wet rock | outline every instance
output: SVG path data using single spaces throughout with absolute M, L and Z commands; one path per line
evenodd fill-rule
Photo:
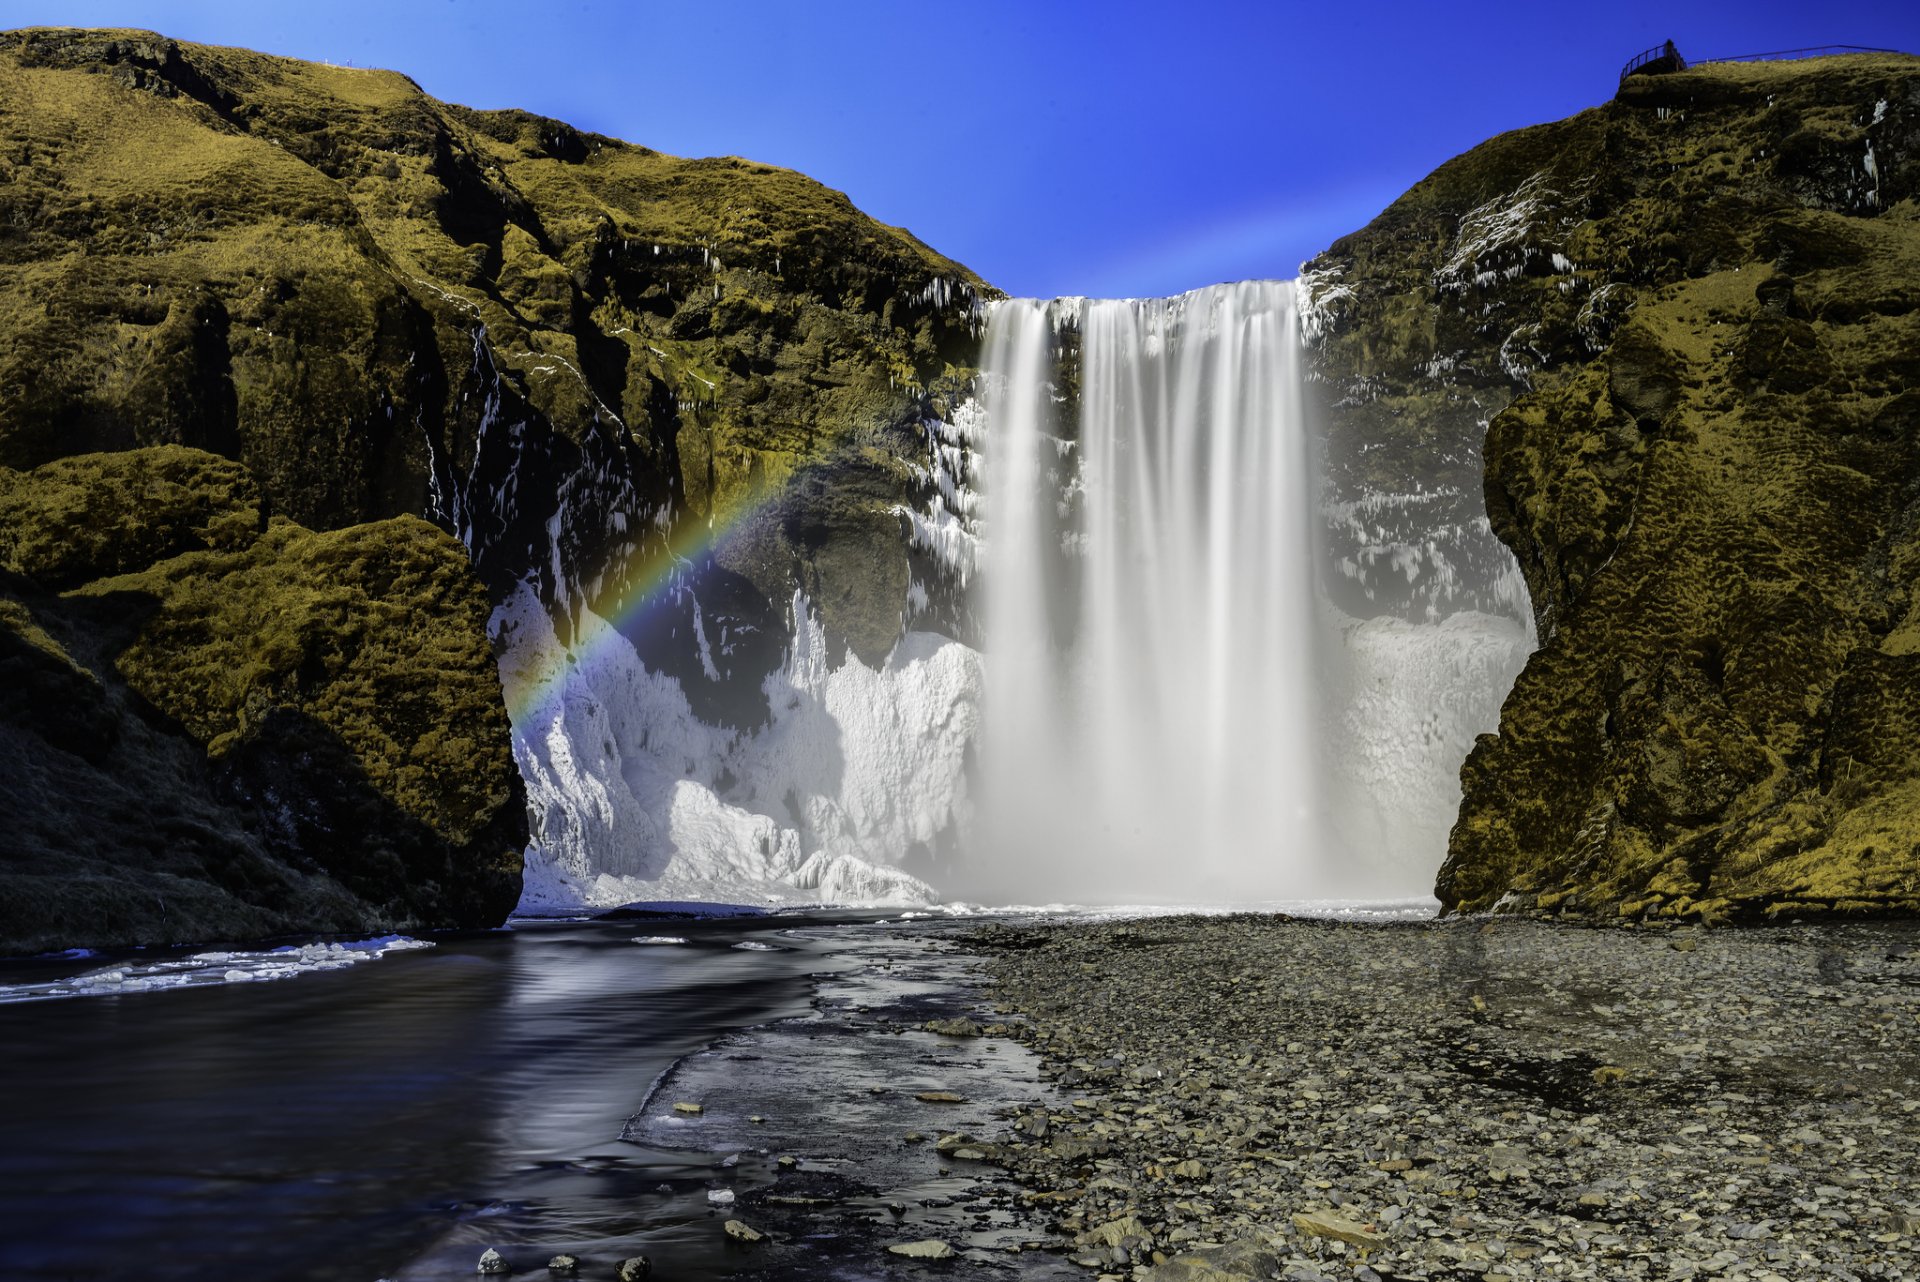
M 751 1244 L 763 1241 L 766 1235 L 740 1220 L 730 1219 L 724 1223 L 723 1230 L 727 1238 L 734 1241 Z
M 704 1106 L 698 1103 L 688 1102 L 675 1102 L 672 1107 L 672 1111 L 678 1114 L 689 1115 L 700 1115 L 704 1113 Z
M 496 1249 L 489 1247 L 483 1251 L 478 1261 L 476 1273 L 488 1275 L 503 1275 L 512 1271 L 509 1263 Z
M 907 1243 L 890 1245 L 887 1249 L 890 1254 L 916 1259 L 935 1260 L 943 1260 L 952 1258 L 957 1254 L 952 1246 L 946 1242 L 938 1239 L 928 1239 Z
M 620 1282 L 639 1282 L 650 1277 L 652 1273 L 652 1265 L 650 1259 L 644 1256 L 637 1256 L 624 1259 L 619 1266 L 616 1275 Z
M 915 1099 L 921 1102 L 932 1103 L 966 1103 L 965 1097 L 955 1093 L 946 1091 L 928 1091 L 916 1094 Z
M 930 1020 L 923 1026 L 927 1031 L 945 1036 L 963 1038 L 976 1038 L 982 1036 L 985 1031 L 981 1025 L 970 1018 L 959 1017 L 950 1019 Z
M 575 1256 L 568 1254 L 559 1254 L 550 1258 L 546 1267 L 553 1274 L 570 1275 L 578 1271 L 579 1261 Z

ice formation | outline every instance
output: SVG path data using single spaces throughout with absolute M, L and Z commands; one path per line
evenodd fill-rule
M 495 613 L 502 674 L 532 821 L 521 910 L 534 912 L 645 901 L 916 903 L 937 897 L 927 882 L 898 866 L 914 857 L 931 866 L 970 808 L 963 762 L 977 719 L 980 662 L 974 650 L 935 634 L 908 632 L 879 671 L 849 655 L 837 669 L 828 663 L 825 634 L 802 596 L 793 600 L 794 637 L 785 663 L 764 682 L 772 717 L 754 732 L 723 729 L 697 719 L 676 679 L 647 669 L 622 634 L 590 611 L 583 611 L 569 644 L 562 644 L 533 593 L 521 591 Z
M 261 950 L 212 951 L 154 960 L 131 960 L 63 979 L 0 986 L 0 1004 L 89 996 L 106 996 L 248 982 L 275 981 L 323 971 L 336 970 L 378 959 L 390 953 L 432 948 L 432 943 L 403 936 L 393 935 L 348 942 L 320 942 Z M 89 950 L 72 950 L 76 956 L 94 956 Z

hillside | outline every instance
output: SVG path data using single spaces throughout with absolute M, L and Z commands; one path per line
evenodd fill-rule
M 130 31 L 0 32 L 0 482 L 10 533 L 0 596 L 10 661 L 35 674 L 0 710 L 13 777 L 0 863 L 9 911 L 0 948 L 497 921 L 512 904 L 526 825 L 486 633 L 487 599 L 530 588 L 564 638 L 583 607 L 615 617 L 640 594 L 670 589 L 630 637 L 713 720 L 763 719 L 758 679 L 779 660 L 795 586 L 806 589 L 835 649 L 883 659 L 905 626 L 911 554 L 895 507 L 925 499 L 923 419 L 971 359 L 973 276 L 802 175 L 734 158 L 682 160 L 520 112 L 481 112 L 434 101 L 400 73 L 323 66 Z M 281 824 L 255 775 L 298 743 L 314 799 L 348 778 L 353 799 L 314 823 Z M 683 641 L 697 587 L 709 623 L 741 637 L 711 673 Z M 378 886 L 345 866 L 397 827 L 410 831 Z M 115 551 L 85 551 L 111 519 Z
M 1920 908 L 1920 647 L 1920 559 L 1920 58 L 1862 54 L 1793 62 L 1724 64 L 1624 81 L 1612 102 L 1567 120 L 1501 136 L 1450 162 L 1308 267 L 1337 488 L 1419 494 L 1421 512 L 1452 509 L 1455 523 L 1402 582 L 1387 573 L 1394 532 L 1368 534 L 1381 573 L 1357 580 L 1381 608 L 1440 608 L 1498 596 L 1496 574 L 1451 573 L 1491 564 L 1490 535 L 1512 552 L 1524 577 L 1541 645 L 1463 771 L 1465 798 L 1437 891 L 1451 909 L 1517 906 L 1590 913 L 1720 915 Z

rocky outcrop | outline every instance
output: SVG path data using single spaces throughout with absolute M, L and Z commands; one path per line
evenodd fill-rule
M 1700 914 L 1920 908 L 1920 754 L 1912 741 L 1920 691 L 1914 648 L 1920 431 L 1920 59 L 1866 54 L 1801 62 L 1715 65 L 1627 81 L 1607 106 L 1494 140 L 1442 167 L 1368 226 L 1311 264 L 1306 283 L 1329 404 L 1329 455 L 1346 484 L 1458 504 L 1484 451 L 1485 513 L 1524 574 L 1540 644 L 1503 708 L 1499 734 L 1481 737 L 1463 772 L 1465 796 L 1437 893 L 1450 909 L 1526 905 L 1584 912 Z M 1408 608 L 1386 591 L 1375 608 Z
M 696 713 L 720 725 L 755 725 L 769 717 L 761 679 L 778 666 L 803 593 L 835 658 L 884 659 L 915 612 L 937 621 L 955 610 L 900 514 L 929 501 L 928 428 L 971 362 L 975 278 L 804 176 L 734 158 L 683 161 L 520 112 L 478 112 L 434 101 L 399 73 L 309 64 L 127 31 L 0 32 L 0 466 L 23 539 L 6 593 L 6 660 L 36 674 L 5 706 L 21 755 L 50 750 L 14 783 L 31 816 L 0 837 L 14 922 L 50 921 L 44 940 L 65 943 L 495 920 L 514 902 L 500 854 L 526 831 L 499 768 L 508 735 L 485 641 L 484 601 L 536 601 L 563 646 L 589 610 L 614 621 L 654 670 L 679 678 Z M 132 492 L 114 514 L 112 555 L 90 547 L 91 515 L 116 467 L 179 478 Z M 158 875 L 170 877 L 165 916 L 103 906 L 135 898 Z M 340 865 L 348 833 L 377 834 L 359 853 L 379 887 Z M 174 797 L 206 842 L 164 841 Z M 125 820 L 88 829 L 86 798 L 112 795 Z M 322 805 L 311 826 L 290 794 Z M 695 646 L 698 625 L 726 643 Z
M 1 950 L 252 937 L 297 931 L 369 932 L 497 923 L 517 901 L 526 819 L 484 631 L 488 604 L 457 543 L 420 518 L 400 517 L 320 533 L 265 512 L 252 477 L 240 463 L 178 445 L 65 458 L 25 473 L 0 468 L 0 760 Z

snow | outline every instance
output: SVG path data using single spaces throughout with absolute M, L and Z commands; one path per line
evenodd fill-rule
M 1460 292 L 1470 285 L 1480 288 L 1517 277 L 1525 270 L 1528 260 L 1542 253 L 1551 253 L 1556 270 L 1571 271 L 1574 265 L 1562 255 L 1527 243 L 1542 221 L 1550 201 L 1557 193 L 1546 185 L 1546 174 L 1544 170 L 1529 177 L 1515 190 L 1472 209 L 1460 219 L 1451 256 L 1433 275 L 1433 284 L 1443 291 Z
M 978 653 L 943 636 L 909 631 L 878 671 L 849 654 L 837 669 L 828 662 L 826 636 L 801 595 L 791 603 L 797 631 L 784 664 L 762 684 L 772 713 L 767 725 L 749 733 L 711 726 L 695 717 L 676 679 L 647 669 L 616 629 L 583 609 L 571 648 L 562 645 L 531 591 L 523 588 L 497 610 L 494 623 L 517 758 L 526 785 L 532 833 L 520 912 L 537 914 L 645 900 L 734 901 L 745 895 L 774 903 L 918 904 L 937 897 L 931 886 L 896 867 L 912 850 L 930 850 L 971 813 L 963 762 L 976 725 L 981 673 Z
M 1310 346 L 1318 344 L 1339 320 L 1336 304 L 1356 300 L 1357 296 L 1352 287 L 1338 281 L 1343 269 L 1339 265 L 1317 271 L 1303 271 L 1295 283 L 1295 304 L 1304 341 Z
M 240 983 L 273 981 L 349 967 L 397 952 L 432 948 L 432 943 L 403 936 L 391 935 L 350 942 L 325 942 L 286 946 L 269 950 L 211 951 L 154 961 L 144 960 L 124 962 L 63 979 L 0 986 L 0 1004 L 89 996 L 105 996 Z M 77 959 L 95 955 L 81 948 L 58 956 Z

